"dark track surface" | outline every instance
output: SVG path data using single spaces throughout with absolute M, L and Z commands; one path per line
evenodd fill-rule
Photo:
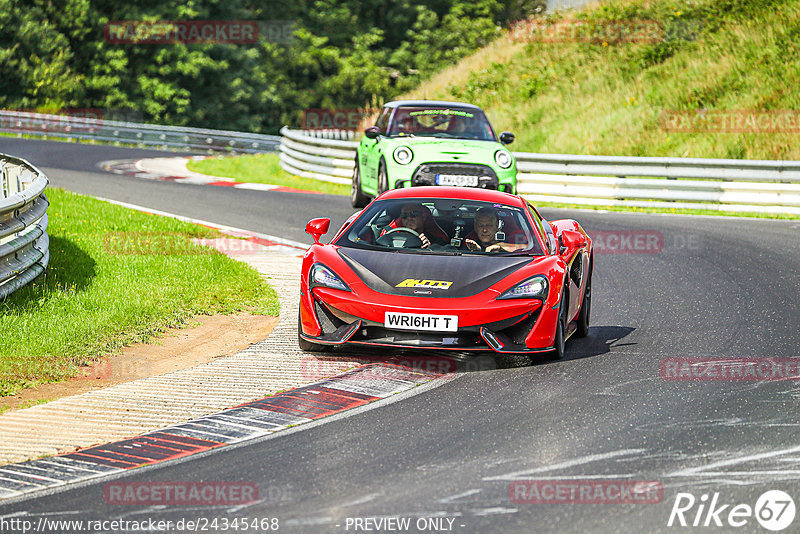
M 719 493 L 719 504 L 755 504 L 759 495 L 770 488 L 788 492 L 800 506 L 800 388 L 797 381 L 745 382 L 680 382 L 661 379 L 658 365 L 666 357 L 797 357 L 800 320 L 800 222 L 543 210 L 551 218 L 576 217 L 588 231 L 655 231 L 663 235 L 664 249 L 652 254 L 597 254 L 596 259 L 592 325 L 589 339 L 569 341 L 565 360 L 518 367 L 504 360 L 499 368 L 460 373 L 456 379 L 410 397 L 293 432 L 184 461 L 130 473 L 121 481 L 244 481 L 258 483 L 263 501 L 243 508 L 165 508 L 108 505 L 102 496 L 105 481 L 0 505 L 0 516 L 23 511 L 28 518 L 86 519 L 279 518 L 282 532 L 345 532 L 346 517 L 394 516 L 454 518 L 454 532 L 677 532 L 698 530 L 666 526 L 677 493 Z M 15 153 L 44 168 L 56 186 L 307 242 L 301 226 L 312 216 L 334 215 L 334 225 L 351 212 L 347 198 L 247 191 L 152 182 L 97 172 L 90 162 L 132 156 L 130 151 L 70 144 L 58 155 L 51 143 L 0 139 L 0 152 Z M 515 504 L 508 499 L 510 480 L 563 478 L 661 481 L 665 490 L 661 504 Z M 706 527 L 703 532 L 765 532 L 751 516 L 744 528 Z M 785 532 L 800 532 L 799 516 Z M 697 506 L 685 515 L 692 522 Z

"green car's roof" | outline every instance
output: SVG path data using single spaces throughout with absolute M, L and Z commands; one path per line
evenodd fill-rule
M 392 101 L 384 104 L 384 107 L 394 108 L 407 106 L 420 107 L 430 106 L 443 107 L 456 107 L 482 111 L 481 108 L 475 105 L 466 103 L 445 101 L 427 100 L 402 100 L 398 101 Z

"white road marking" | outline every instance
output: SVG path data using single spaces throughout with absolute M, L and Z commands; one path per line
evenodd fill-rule
M 557 464 L 553 464 L 537 468 L 524 470 L 496 476 L 483 477 L 483 481 L 508 480 L 515 480 L 525 477 L 530 474 L 547 472 L 587 464 L 592 462 L 641 453 L 646 451 L 643 449 L 624 449 L 622 450 L 599 454 L 590 455 L 563 462 Z
M 513 508 L 494 507 L 490 508 L 477 509 L 471 510 L 472 514 L 478 516 L 483 516 L 505 514 L 517 513 L 519 509 Z
M 473 489 L 458 494 L 446 497 L 437 501 L 440 503 L 449 504 L 456 500 L 472 495 L 479 493 L 483 490 L 480 489 Z
M 377 497 L 381 496 L 381 493 L 372 493 L 348 502 L 341 504 L 335 506 L 334 508 L 343 508 L 357 505 L 366 503 L 372 501 Z
M 800 446 L 790 448 L 760 453 L 726 459 L 702 466 L 685 468 L 671 473 L 666 476 L 702 476 L 712 474 L 710 471 L 721 467 L 740 464 L 747 462 L 761 460 L 798 452 L 800 452 Z M 744 472 L 724 472 L 713 472 L 714 476 L 722 475 L 727 476 L 733 473 L 746 473 Z M 774 473 L 790 473 L 790 471 L 780 470 Z M 759 473 L 754 471 L 748 473 Z M 761 473 L 766 473 L 770 471 L 765 471 Z

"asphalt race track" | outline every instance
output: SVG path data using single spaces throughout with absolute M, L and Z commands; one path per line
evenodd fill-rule
M 174 507 L 109 504 L 103 495 L 107 479 L 17 501 L 0 502 L 0 516 L 34 520 L 206 520 L 210 531 L 223 531 L 220 520 L 278 518 L 281 532 L 386 532 L 392 529 L 356 519 L 410 518 L 410 532 L 767 532 L 754 515 L 728 516 L 735 505 L 746 504 L 753 511 L 765 490 L 783 490 L 800 505 L 800 388 L 797 380 L 672 380 L 668 364 L 682 358 L 797 358 L 800 320 L 800 222 L 543 210 L 548 218 L 575 218 L 607 248 L 596 251 L 591 336 L 568 342 L 564 361 L 527 363 L 482 357 L 452 379 L 410 394 L 241 445 L 127 473 L 119 482 L 219 481 L 255 483 L 259 488 L 260 501 L 246 506 Z M 45 171 L 54 186 L 310 243 L 302 229 L 307 219 L 330 215 L 336 228 L 352 211 L 347 198 L 175 184 L 104 173 L 95 166 L 98 161 L 164 154 L 152 151 L 0 138 L 0 151 L 24 157 Z M 547 504 L 527 502 L 531 494 L 508 492 L 513 481 L 538 481 L 539 485 L 648 481 L 664 489 L 659 502 L 579 503 L 567 497 Z M 689 509 L 687 496 L 681 496 L 686 528 L 675 517 L 672 528 L 667 526 L 679 493 L 690 494 L 697 502 Z M 713 499 L 722 511 L 712 517 L 707 514 Z M 799 516 L 784 532 L 800 532 Z

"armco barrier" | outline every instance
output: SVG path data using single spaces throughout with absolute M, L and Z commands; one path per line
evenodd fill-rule
M 0 153 L 0 300 L 31 281 L 44 271 L 49 261 L 49 240 L 46 232 L 48 220 L 46 212 L 49 202 L 43 193 L 48 183 L 47 177 L 26 161 Z
M 634 157 L 523 153 L 517 152 L 518 192 L 534 202 L 557 202 L 584 205 L 702 209 L 724 211 L 800 214 L 800 161 L 762 161 L 719 159 Z M 325 133 L 294 130 L 284 127 L 281 131 L 280 158 L 283 169 L 296 175 L 349 185 L 352 174 L 358 142 L 325 138 Z M 340 133 L 328 133 L 329 137 L 341 137 Z
M 276 150 L 280 142 L 279 136 L 221 130 L 202 129 L 105 120 L 100 117 L 92 118 L 63 115 L 52 115 L 18 111 L 0 110 L 0 132 L 48 138 L 64 138 L 105 142 L 114 142 L 139 146 L 159 147 L 184 150 L 219 151 L 249 153 L 272 152 Z

